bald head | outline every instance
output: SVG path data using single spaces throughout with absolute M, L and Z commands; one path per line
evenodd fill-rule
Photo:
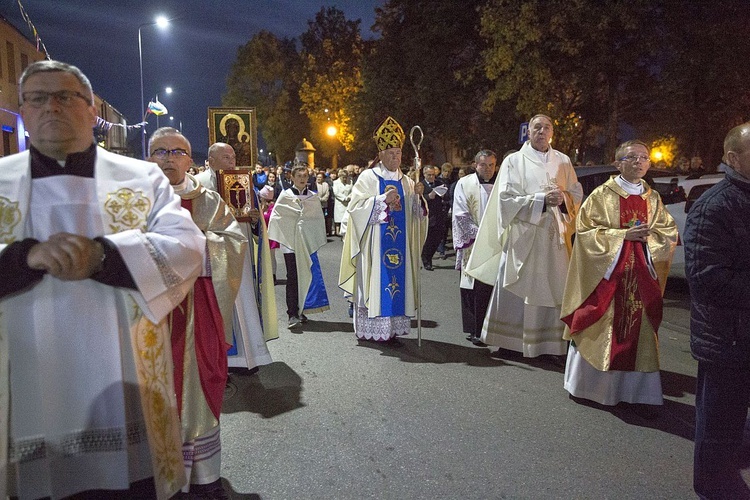
M 230 169 L 234 169 L 236 165 L 236 158 L 234 149 L 228 144 L 221 142 L 216 142 L 209 147 L 208 154 L 208 162 L 211 169 L 215 171 Z
M 726 164 L 745 177 L 750 179 L 750 122 L 735 127 L 729 131 L 724 141 L 724 160 Z

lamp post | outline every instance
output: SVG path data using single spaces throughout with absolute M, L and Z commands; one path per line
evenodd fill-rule
M 182 132 L 182 120 L 179 120 L 179 130 L 181 134 Z M 174 120 L 174 116 L 170 116 L 169 118 L 170 122 L 173 122 Z
M 335 125 L 330 124 L 326 129 L 326 134 L 330 137 L 335 141 L 338 130 Z M 338 169 L 337 148 L 334 147 L 332 158 L 332 163 L 331 167 L 334 171 Z
M 142 44 L 142 40 L 141 29 L 147 26 L 156 25 L 161 28 L 165 28 L 169 23 L 169 19 L 163 16 L 158 16 L 154 22 L 141 24 L 138 28 L 138 41 L 139 55 L 140 77 L 141 110 L 142 121 L 145 121 L 145 98 L 144 94 L 143 71 Z M 146 157 L 146 144 L 145 140 L 146 136 L 146 125 L 144 125 L 142 129 L 142 156 L 144 160 Z

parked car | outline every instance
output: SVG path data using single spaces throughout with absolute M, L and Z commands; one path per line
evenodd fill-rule
M 577 177 L 583 188 L 584 199 L 597 187 L 602 184 L 612 176 L 618 173 L 617 168 L 612 165 L 605 165 L 601 166 L 580 166 L 574 168 Z
M 697 178 L 685 176 L 670 176 L 653 178 L 651 184 L 652 188 L 659 192 L 668 211 L 675 220 L 680 236 L 684 233 L 687 214 L 695 201 L 706 191 L 725 177 L 723 173 L 716 174 L 705 174 Z M 669 276 L 685 278 L 685 260 L 684 249 L 680 238 L 676 247 Z

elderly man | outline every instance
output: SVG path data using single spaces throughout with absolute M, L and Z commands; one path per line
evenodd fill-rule
M 175 368 L 175 387 L 181 415 L 184 464 L 190 483 L 184 490 L 220 497 L 222 489 L 220 480 L 221 450 L 219 423 L 220 412 L 227 376 L 227 350 L 232 344 L 232 310 L 239 286 L 243 259 L 247 249 L 247 240 L 224 202 L 216 192 L 205 188 L 187 171 L 192 164 L 190 143 L 177 129 L 164 127 L 155 131 L 149 141 L 149 160 L 160 167 L 181 199 L 183 207 L 191 213 L 193 220 L 206 237 L 206 256 L 201 275 L 186 298 L 172 313 L 170 317 L 172 352 Z
M 3 207 L 0 276 L 0 498 L 5 498 L 6 471 L 14 478 L 9 494 L 20 498 L 63 497 L 94 489 L 101 498 L 117 494 L 113 490 L 129 490 L 132 498 L 168 498 L 185 484 L 172 372 L 169 335 L 164 318 L 187 294 L 201 270 L 205 240 L 160 170 L 153 164 L 116 155 L 95 146 L 92 131 L 97 115 L 90 82 L 77 67 L 49 59 L 29 65 L 20 78 L 21 113 L 31 144 L 30 151 L 0 159 L 0 202 Z
M 745 123 L 730 130 L 724 141 L 724 159 L 725 178 L 703 194 L 695 203 L 688 214 L 684 236 L 686 269 L 691 295 L 691 350 L 698 363 L 697 375 L 694 468 L 694 489 L 700 498 L 750 498 L 750 491 L 740 475 L 737 454 L 741 448 L 750 395 L 750 267 L 750 233 L 747 228 L 750 217 L 750 123 Z
M 208 168 L 196 175 L 196 179 L 200 182 L 203 187 L 216 191 L 217 189 L 217 179 L 216 172 L 220 170 L 236 169 L 236 157 L 234 149 L 228 144 L 220 142 L 216 142 L 209 147 L 208 152 Z
M 421 255 L 424 268 L 429 271 L 433 271 L 434 269 L 432 262 L 433 257 L 439 246 L 446 232 L 446 228 L 447 210 L 444 205 L 443 198 L 447 193 L 449 187 L 441 179 L 437 178 L 439 170 L 436 166 L 426 166 L 423 170 L 424 178 L 420 181 L 424 188 L 424 196 L 427 201 L 429 214 L 428 232 Z
M 582 189 L 568 156 L 552 148 L 553 124 L 549 116 L 538 114 L 529 120 L 529 138 L 519 151 L 509 155 L 503 160 L 493 193 L 488 203 L 487 214 L 482 220 L 472 254 L 467 266 L 469 275 L 485 283 L 494 283 L 495 287 L 483 326 L 481 340 L 502 349 L 520 352 L 528 358 L 543 355 L 565 355 L 568 343 L 562 339 L 564 324 L 559 320 L 574 228 L 574 218 L 582 198 Z
M 572 396 L 589 399 L 604 405 L 615 405 L 621 402 L 637 405 L 634 410 L 646 418 L 656 416 L 653 405 L 663 405 L 657 334 L 661 322 L 663 306 L 662 296 L 677 239 L 677 226 L 656 192 L 643 180 L 650 167 L 649 150 L 644 142 L 633 140 L 618 146 L 615 155 L 615 165 L 620 172 L 593 191 L 583 204 L 577 218 L 576 235 L 562 306 L 562 318 L 566 325 L 565 338 L 571 340 L 565 373 L 564 387 Z
M 251 191 L 256 207 L 249 212 L 250 222 L 239 222 L 240 227 L 248 241 L 248 250 L 245 255 L 240 289 L 236 299 L 233 317 L 233 326 L 232 347 L 228 353 L 228 367 L 256 370 L 261 366 L 273 362 L 265 341 L 278 338 L 275 294 L 273 288 L 273 276 L 269 244 L 266 227 L 258 209 L 258 201 L 254 191 Z M 235 151 L 229 144 L 218 142 L 210 146 L 208 152 L 209 169 L 194 176 L 207 189 L 217 190 L 217 171 L 235 169 Z
M 461 271 L 460 286 L 463 331 L 468 334 L 466 339 L 479 346 L 484 345 L 480 339 L 482 326 L 492 293 L 492 286 L 475 279 L 466 273 L 465 267 L 470 257 L 482 218 L 488 203 L 497 174 L 497 156 L 492 150 L 480 150 L 475 156 L 476 172 L 459 179 L 454 189 L 452 217 L 453 221 L 453 244 L 456 250 L 456 263 L 455 268 Z
M 378 150 L 379 163 L 359 175 L 353 189 L 348 207 L 349 221 L 344 241 L 339 279 L 339 285 L 355 305 L 354 327 L 357 338 L 378 341 L 390 341 L 398 345 L 397 336 L 409 334 L 411 318 L 419 305 L 417 293 L 420 251 L 426 237 L 427 216 L 426 203 L 423 197 L 424 185 L 413 181 L 401 172 L 401 150 L 405 137 L 403 130 L 395 119 L 389 117 L 377 128 L 374 137 Z

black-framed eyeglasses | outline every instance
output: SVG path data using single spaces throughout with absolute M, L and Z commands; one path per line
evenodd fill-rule
M 151 156 L 160 159 L 165 159 L 170 155 L 174 157 L 183 157 L 188 156 L 188 152 L 185 149 L 179 148 L 168 150 L 163 148 L 159 148 L 151 152 Z
M 650 162 L 650 158 L 648 156 L 640 155 L 628 155 L 619 159 L 621 160 L 619 161 L 626 161 L 632 163 L 639 161 L 646 163 Z
M 75 98 L 79 98 L 88 104 L 91 104 L 91 99 L 80 93 L 81 92 L 66 90 L 53 92 L 39 91 L 30 91 L 22 93 L 22 97 L 23 103 L 35 108 L 39 108 L 47 104 L 50 98 L 54 98 L 55 101 L 62 106 L 67 107 L 72 106 Z

